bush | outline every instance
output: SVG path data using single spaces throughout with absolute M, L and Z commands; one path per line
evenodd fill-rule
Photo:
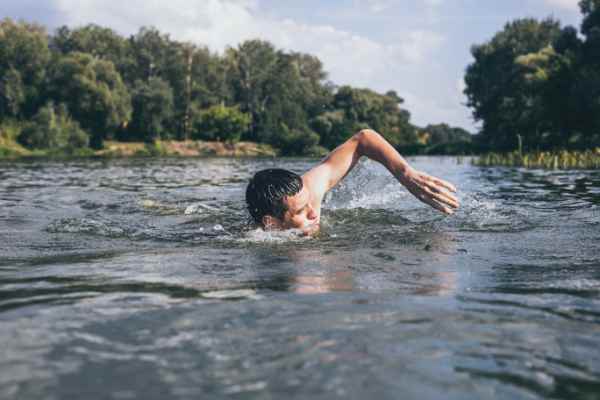
M 323 152 L 323 147 L 318 146 L 320 138 L 318 134 L 307 128 L 295 129 L 290 129 L 283 123 L 280 129 L 280 134 L 276 136 L 277 141 L 273 144 L 281 150 L 282 155 L 321 155 Z
M 89 143 L 89 137 L 87 133 L 82 130 L 77 122 L 71 119 L 64 104 L 55 107 L 53 103 L 48 103 L 38 111 L 31 122 L 27 124 L 17 138 L 18 142 L 30 149 L 74 149 L 87 147 Z
M 249 129 L 251 119 L 249 114 L 241 112 L 238 107 L 227 107 L 223 105 L 217 105 L 201 111 L 199 113 L 192 125 L 192 138 L 197 140 L 220 141 L 222 140 L 234 143 L 239 141 L 243 133 Z

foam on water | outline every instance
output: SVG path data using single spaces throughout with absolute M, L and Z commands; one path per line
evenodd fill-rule
M 304 242 L 312 239 L 312 236 L 307 236 L 299 229 L 294 229 L 278 231 L 272 230 L 264 230 L 261 228 L 257 228 L 246 232 L 242 237 L 236 238 L 236 241 L 248 243 L 269 243 L 278 244 L 292 242 Z
M 217 209 L 215 208 L 202 203 L 195 203 L 190 205 L 185 208 L 184 213 L 186 215 L 196 214 L 200 214 L 206 212 L 217 211 Z

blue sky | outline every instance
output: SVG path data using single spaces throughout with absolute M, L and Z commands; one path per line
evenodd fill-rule
M 60 25 L 76 26 L 93 23 L 111 27 L 123 34 L 135 33 L 141 26 L 152 25 L 178 39 L 204 44 L 217 51 L 251 38 L 267 39 L 279 47 L 318 55 L 324 63 L 330 79 L 336 83 L 372 88 L 379 91 L 395 90 L 406 100 L 405 107 L 412 113 L 412 122 L 420 125 L 445 122 L 472 130 L 476 129 L 462 94 L 464 70 L 471 61 L 469 46 L 489 40 L 507 21 L 523 17 L 545 18 L 552 15 L 564 24 L 579 25 L 581 17 L 575 0 L 294 0 L 1 0 L 0 16 L 42 23 L 51 30 Z

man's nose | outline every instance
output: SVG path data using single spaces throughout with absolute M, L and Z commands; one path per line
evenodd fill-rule
M 317 218 L 317 214 L 311 205 L 310 207 L 309 205 L 309 209 L 307 214 L 307 218 L 312 220 L 313 219 Z

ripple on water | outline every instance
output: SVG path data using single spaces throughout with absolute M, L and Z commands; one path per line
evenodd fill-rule
M 198 160 L 123 160 L 25 165 L 0 165 L 0 325 L 0 398 L 69 398 L 75 393 L 103 393 L 109 397 L 254 397 L 457 398 L 595 398 L 600 388 L 600 332 L 598 175 L 577 172 L 526 172 L 515 169 L 483 169 L 431 159 L 415 159 L 415 166 L 458 185 L 462 208 L 453 216 L 445 217 L 412 198 L 384 169 L 364 162 L 329 197 L 322 216 L 322 233 L 308 238 L 295 231 L 267 232 L 250 228 L 243 199 L 246 179 L 256 170 L 279 165 L 302 173 L 315 160 Z

